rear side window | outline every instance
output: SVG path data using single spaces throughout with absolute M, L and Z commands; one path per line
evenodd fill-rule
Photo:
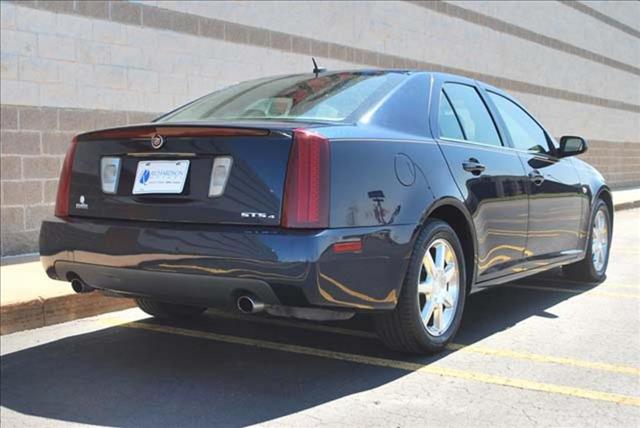
M 466 140 L 481 143 L 498 146 L 502 145 L 499 134 L 486 106 L 475 88 L 462 84 L 449 83 L 444 85 L 444 91 L 452 106 L 461 124 Z
M 489 95 L 499 112 L 511 137 L 515 148 L 523 150 L 541 153 L 547 152 L 549 148 L 545 132 L 525 111 L 512 101 L 500 95 L 490 92 Z
M 456 117 L 452 107 L 444 92 L 441 92 L 440 97 L 438 121 L 440 130 L 440 137 L 464 140 L 464 135 L 461 126 Z

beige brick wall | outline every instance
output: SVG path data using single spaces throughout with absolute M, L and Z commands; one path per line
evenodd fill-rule
M 1 129 L 0 204 L 1 218 L 1 250 L 3 255 L 36 252 L 39 227 L 42 219 L 52 214 L 56 196 L 58 178 L 64 155 L 73 136 L 83 131 L 126 124 L 144 122 L 158 114 L 154 113 L 123 112 L 73 109 L 67 108 L 2 105 L 0 109 Z
M 409 67 L 466 74 L 507 90 L 522 100 L 555 135 L 580 134 L 593 142 L 585 158 L 601 170 L 613 186 L 640 185 L 640 30 L 640 4 L 636 2 L 561 3 L 557 2 L 319 2 L 67 1 L 4 1 L 0 2 L 0 52 L 2 256 L 36 251 L 39 221 L 52 212 L 61 159 L 73 134 L 85 130 L 146 120 L 156 112 L 167 111 L 194 98 L 234 82 L 269 75 L 308 71 L 312 54 L 329 69 L 363 67 Z
M 601 141 L 590 141 L 589 150 L 581 158 L 595 167 L 604 175 L 610 185 L 616 188 L 640 186 L 640 143 L 616 143 Z

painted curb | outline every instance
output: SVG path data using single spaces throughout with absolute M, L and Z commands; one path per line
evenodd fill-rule
M 0 335 L 37 328 L 101 314 L 135 307 L 135 302 L 131 299 L 108 297 L 96 292 L 91 293 L 66 295 L 47 299 L 38 298 L 34 300 L 6 305 L 0 307 Z
M 614 203 L 614 211 L 618 211 L 631 209 L 640 207 L 640 200 L 635 200 L 637 201 L 630 201 L 617 204 Z

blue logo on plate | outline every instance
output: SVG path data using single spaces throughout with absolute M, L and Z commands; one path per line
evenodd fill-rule
M 145 184 L 147 183 L 150 177 L 150 171 L 145 169 L 141 176 L 139 182 L 144 185 Z

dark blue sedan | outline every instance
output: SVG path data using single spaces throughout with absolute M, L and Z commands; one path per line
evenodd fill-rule
M 420 71 L 394 70 L 367 70 L 288 75 L 245 82 L 207 95 L 148 123 L 81 134 L 74 139 L 66 156 L 59 184 L 55 216 L 42 224 L 39 250 L 48 276 L 71 283 L 76 292 L 100 291 L 136 299 L 140 307 L 153 316 L 173 318 L 194 316 L 213 306 L 315 320 L 344 320 L 359 312 L 372 314 L 380 338 L 392 348 L 413 352 L 440 351 L 458 330 L 468 293 L 561 266 L 568 277 L 583 281 L 601 281 L 607 267 L 613 220 L 611 193 L 597 170 L 574 156 L 587 150 L 587 143 L 581 137 L 565 136 L 558 143 L 517 100 L 500 90 L 464 77 Z

